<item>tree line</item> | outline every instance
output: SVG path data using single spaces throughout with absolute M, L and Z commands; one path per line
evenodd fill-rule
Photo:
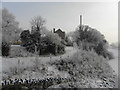
M 41 16 L 33 17 L 34 18 L 30 21 L 31 27 L 31 32 L 30 30 L 26 30 L 22 31 L 23 30 L 19 27 L 19 23 L 16 20 L 14 15 L 9 12 L 5 7 L 3 10 L 2 8 L 2 35 L 2 54 L 3 56 L 7 56 L 10 54 L 8 53 L 10 49 L 9 48 L 11 43 L 13 43 L 18 40 L 21 39 L 21 46 L 25 47 L 27 51 L 34 53 L 36 53 L 40 55 L 43 54 L 49 53 L 56 54 L 56 52 L 59 53 L 64 53 L 65 51 L 65 46 L 63 42 L 64 42 L 57 34 L 53 33 L 48 30 L 47 29 L 45 25 L 46 21 Z M 99 55 L 101 55 L 106 58 L 112 59 L 113 57 L 112 53 L 110 53 L 107 49 L 109 44 L 107 40 L 106 40 L 104 35 L 100 33 L 97 29 L 92 28 L 87 25 L 81 25 L 83 26 L 78 26 L 72 35 L 73 40 L 71 43 L 67 36 L 65 41 L 69 43 L 68 45 L 73 45 L 73 42 L 77 43 L 77 44 L 80 49 L 87 50 L 93 50 Z M 7 51 L 7 55 L 6 53 Z
M 15 19 L 14 15 L 9 12 L 5 7 L 2 11 L 2 35 L 3 33 L 2 38 L 2 54 L 3 56 L 7 56 L 9 55 L 10 45 L 15 43 L 16 41 L 20 40 L 20 42 L 18 42 L 21 46 L 25 47 L 26 50 L 32 53 L 38 54 L 40 55 L 44 54 L 51 53 L 55 55 L 56 54 L 60 54 L 65 52 L 64 47 L 65 47 L 63 43 L 62 43 L 63 41 L 57 34 L 53 33 L 48 30 L 47 29 L 45 25 L 46 21 L 40 16 L 32 17 L 34 18 L 30 21 L 31 27 L 31 31 L 29 30 L 23 30 L 20 28 L 19 27 L 18 23 Z

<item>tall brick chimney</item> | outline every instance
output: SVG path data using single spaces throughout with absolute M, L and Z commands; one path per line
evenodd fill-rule
M 80 15 L 80 26 L 82 26 L 82 15 Z
M 81 31 L 82 27 L 82 15 L 80 15 L 80 24 L 79 28 Z

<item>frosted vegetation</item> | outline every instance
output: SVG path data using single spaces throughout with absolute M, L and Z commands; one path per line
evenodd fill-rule
M 15 18 L 7 9 L 3 9 L 2 17 L 3 21 L 2 26 L 3 33 L 2 48 L 2 73 L 2 84 L 4 89 L 7 90 L 14 88 L 20 89 L 24 88 L 24 90 L 33 90 L 33 89 L 37 90 L 40 88 L 45 89 L 56 88 L 116 88 L 118 84 L 117 81 L 117 77 L 116 70 L 118 69 L 113 69 L 115 65 L 111 65 L 110 59 L 111 60 L 118 60 L 116 50 L 115 53 L 112 49 L 113 54 L 108 48 L 109 44 L 105 38 L 103 34 L 102 34 L 97 30 L 85 25 L 81 26 L 78 26 L 74 32 L 70 35 L 69 36 L 73 39 L 69 41 L 67 36 L 65 40 L 63 40 L 56 34 L 49 31 L 45 26 L 45 21 L 41 16 L 35 17 L 31 20 L 31 29 L 32 27 L 31 33 L 29 30 L 25 31 L 21 31 L 21 30 L 18 23 L 15 19 Z M 58 51 L 56 54 L 55 51 L 56 50 L 55 46 L 58 46 Z M 69 42 L 70 47 L 66 46 L 68 42 Z M 48 53 L 48 51 L 46 55 L 46 51 L 51 50 L 49 49 L 53 49 Z M 41 33 L 38 32 L 41 30 Z M 40 37 L 41 34 L 41 39 Z M 42 39 L 41 41 L 39 40 Z
M 64 88 L 68 87 L 69 89 L 70 87 L 72 88 L 76 87 L 81 88 L 110 88 L 117 87 L 117 78 L 116 74 L 110 66 L 109 67 L 108 60 L 103 57 L 98 55 L 93 51 L 77 50 L 72 48 L 68 48 L 67 51 L 68 54 L 67 54 L 64 56 L 61 55 L 61 57 L 57 56 L 52 56 L 52 58 L 48 57 L 33 57 L 35 56 L 16 58 L 3 58 L 3 78 L 1 79 L 6 80 L 12 79 L 13 81 L 15 78 L 20 79 L 18 78 L 27 79 L 33 79 L 37 80 L 40 79 L 40 80 L 48 78 L 66 78 L 70 80 L 64 82 L 64 81 L 60 83 L 56 83 L 55 85 L 51 85 L 47 88 L 56 88 L 54 87 Z M 70 52 L 74 52 L 72 53 L 68 53 Z

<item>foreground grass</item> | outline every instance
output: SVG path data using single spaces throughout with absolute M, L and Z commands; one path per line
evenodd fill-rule
M 74 54 L 72 58 L 67 58 L 62 60 L 62 58 L 60 61 L 56 62 L 52 62 L 51 65 L 55 65 L 58 69 L 58 70 L 63 71 L 65 71 L 69 73 L 71 77 L 73 77 L 76 79 L 70 84 L 61 84 L 60 87 L 69 87 L 73 86 L 71 87 L 86 88 L 84 87 L 89 88 L 113 88 L 117 87 L 118 83 L 117 85 L 117 77 L 114 73 L 112 69 L 109 65 L 107 61 L 109 61 L 101 56 L 99 56 L 93 51 L 85 51 L 81 50 Z M 54 87 L 59 87 L 59 85 L 58 85 Z M 85 82 L 84 84 L 82 83 Z M 77 84 L 78 83 L 80 84 Z
M 80 50 L 71 57 L 64 58 L 60 58 L 60 60 L 56 60 L 58 59 L 52 61 L 52 60 L 48 62 L 45 64 L 41 64 L 41 62 L 35 64 L 33 67 L 27 68 L 20 74 L 22 75 L 27 71 L 32 70 L 31 73 L 34 72 L 38 74 L 36 80 L 41 79 L 43 76 L 47 78 L 52 77 L 56 78 L 60 77 L 61 78 L 65 78 L 59 73 L 67 73 L 70 79 L 65 82 L 60 81 L 60 83 L 58 83 L 55 81 L 51 82 L 54 84 L 49 85 L 51 86 L 45 87 L 43 84 L 39 83 L 37 83 L 37 86 L 32 84 L 29 85 L 34 85 L 30 88 L 36 88 L 34 87 L 40 88 L 40 84 L 46 89 L 49 88 L 116 88 L 117 86 L 117 76 L 114 74 L 112 69 L 107 62 L 108 60 L 102 57 L 97 55 L 94 51 L 86 51 Z M 49 71 L 49 66 L 52 67 L 51 71 Z M 14 84 L 12 87 L 16 87 Z M 29 75 L 30 75 L 30 73 L 26 73 Z M 34 90 L 38 90 L 40 89 L 36 89 Z M 13 76 L 14 78 L 16 77 L 14 76 Z M 36 75 L 35 73 L 34 76 Z M 19 74 L 18 72 L 17 74 Z M 31 78 L 33 78 L 32 76 Z M 17 90 L 16 88 L 15 90 Z M 37 69 L 39 70 L 36 70 Z

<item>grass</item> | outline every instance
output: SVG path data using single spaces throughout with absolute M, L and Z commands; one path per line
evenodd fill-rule
M 15 67 L 11 68 L 10 73 L 6 73 L 9 75 L 7 76 L 12 76 L 9 78 L 15 77 L 21 75 L 23 76 L 26 75 L 25 77 L 27 78 L 31 75 L 37 76 L 39 78 L 47 77 L 47 75 L 48 73 L 50 77 L 58 77 L 58 75 L 62 77 L 64 77 L 59 73 L 64 72 L 68 74 L 70 78 L 73 78 L 73 80 L 67 83 L 62 83 L 61 82 L 60 87 L 64 86 L 67 87 L 75 87 L 77 86 L 78 88 L 87 87 L 85 88 L 105 87 L 110 88 L 117 87 L 116 84 L 116 75 L 113 74 L 113 70 L 112 69 L 107 62 L 108 60 L 104 58 L 103 57 L 98 55 L 93 51 L 88 51 L 80 50 L 72 56 L 71 57 L 61 58 L 52 61 L 52 60 L 47 63 L 41 64 L 41 61 L 38 61 L 38 58 L 34 58 L 33 66 L 27 67 L 20 67 L 22 68 Z M 52 73 L 50 76 L 49 66 L 52 67 Z M 58 87 L 60 86 L 58 84 L 56 85 L 51 86 L 51 88 Z M 101 83 L 95 83 L 100 80 L 103 84 L 103 86 L 100 86 Z M 20 73 L 15 73 L 19 68 Z M 55 71 L 56 69 L 58 70 L 57 72 Z M 22 66 L 21 63 L 20 66 Z M 106 84 L 107 82 L 108 84 L 108 85 Z M 28 61 L 30 62 L 29 59 Z M 32 76 L 30 77 L 33 78 Z
M 81 50 L 79 51 L 72 56 L 74 57 L 67 59 L 69 58 L 63 59 L 59 60 L 61 61 L 55 62 L 51 62 L 51 65 L 55 65 L 56 66 L 58 70 L 63 71 L 64 71 L 68 72 L 71 76 L 75 78 L 75 81 L 72 81 L 76 83 L 77 82 L 81 82 L 81 79 L 88 80 L 93 79 L 93 80 L 97 79 L 95 80 L 100 80 L 101 82 L 107 82 L 105 83 L 104 83 L 103 87 L 105 88 L 106 87 L 110 88 L 117 87 L 117 76 L 115 75 L 114 74 L 112 69 L 107 62 L 108 60 L 102 57 L 103 56 L 99 56 L 93 51 L 87 51 Z M 86 82 L 86 87 L 89 88 L 89 85 L 88 87 Z M 92 83 L 90 87 L 94 87 L 92 85 Z M 107 83 L 108 83 L 108 85 L 106 84 Z M 73 86 L 75 86 L 74 84 Z
M 21 45 L 11 45 L 10 53 L 9 58 L 22 57 L 34 56 L 36 55 L 25 50 L 25 48 L 20 46 Z

